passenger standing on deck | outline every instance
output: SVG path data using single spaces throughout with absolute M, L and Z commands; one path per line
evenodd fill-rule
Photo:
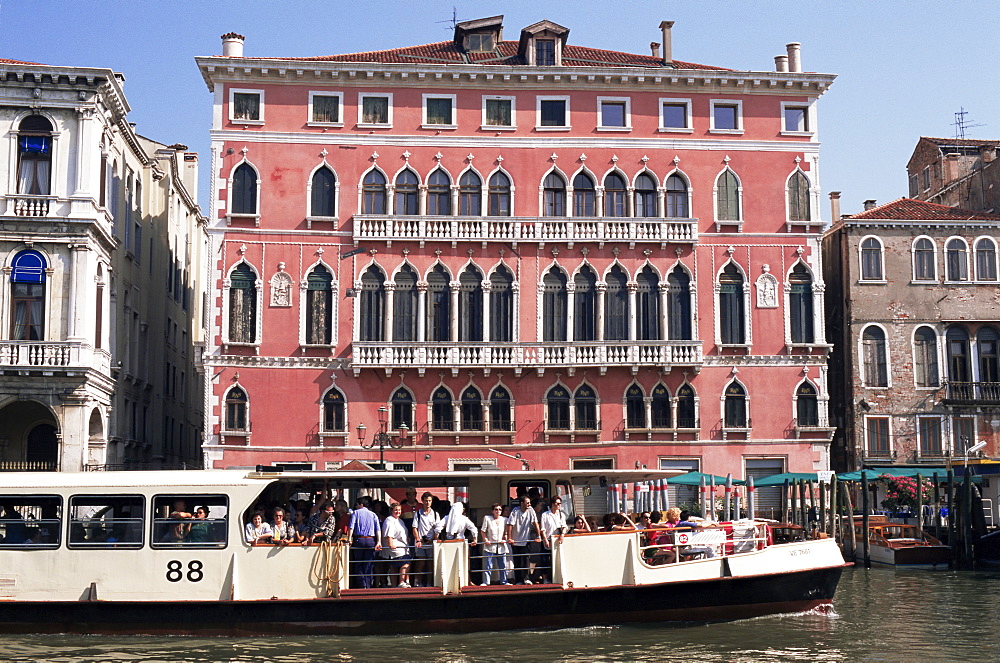
M 355 574 L 361 587 L 367 589 L 371 588 L 373 584 L 373 563 L 376 551 L 381 550 L 381 528 L 378 518 L 368 507 L 370 500 L 367 496 L 361 496 L 357 500 L 349 525 L 348 540 L 352 548 L 355 564 Z
M 414 558 L 412 578 L 414 586 L 427 585 L 432 585 L 429 577 L 424 577 L 429 573 L 433 556 L 433 544 L 435 528 L 441 518 L 433 508 L 434 496 L 429 492 L 424 492 L 421 498 L 423 507 L 415 512 L 413 516 L 412 529 L 414 544 Z
M 500 584 L 509 585 L 506 561 L 507 544 L 505 538 L 506 520 L 502 515 L 503 508 L 498 502 L 491 506 L 491 513 L 484 516 L 481 530 L 483 538 L 485 565 L 483 586 L 490 585 L 494 570 L 496 572 Z
M 402 512 L 401 505 L 393 502 L 390 506 L 390 515 L 382 522 L 383 538 L 382 557 L 387 560 L 392 576 L 388 579 L 390 587 L 397 583 L 397 579 L 393 576 L 398 575 L 398 588 L 410 588 L 408 572 L 410 564 L 410 558 L 408 554 L 408 532 L 401 518 Z
M 505 536 L 512 549 L 515 577 L 517 584 L 532 584 L 528 576 L 530 556 L 529 543 L 541 541 L 541 533 L 536 513 L 532 507 L 531 500 L 528 496 L 522 496 L 517 507 L 512 509 L 507 521 Z
M 541 575 L 547 580 L 551 580 L 553 542 L 558 541 L 561 545 L 564 535 L 569 529 L 565 514 L 561 509 L 562 497 L 556 496 L 552 501 L 550 508 L 543 513 L 541 519 L 541 528 L 545 550 L 541 564 Z

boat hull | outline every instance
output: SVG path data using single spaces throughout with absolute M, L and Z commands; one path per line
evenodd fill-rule
M 369 634 L 459 632 L 536 628 L 553 628 L 637 622 L 694 622 L 727 621 L 771 614 L 800 612 L 830 605 L 844 566 L 772 574 L 605 588 L 564 588 L 557 586 L 468 587 L 460 594 L 444 596 L 433 590 L 351 590 L 339 598 L 299 600 L 135 602 L 131 601 L 30 602 L 22 601 L 0 603 L 0 633 L 148 634 L 216 635 Z
M 916 546 L 897 548 L 891 548 L 883 546 L 871 545 L 870 550 L 871 563 L 876 565 L 934 570 L 943 570 L 949 568 L 951 557 L 951 552 L 949 546 L 937 545 Z M 859 547 L 856 559 L 861 562 L 861 551 Z

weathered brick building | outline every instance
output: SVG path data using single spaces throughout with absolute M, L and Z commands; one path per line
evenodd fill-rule
M 1000 211 L 1000 167 L 996 166 L 997 149 L 1000 144 L 998 140 L 956 139 L 921 137 L 907 165 L 910 198 L 979 212 L 994 213 Z
M 978 441 L 987 441 L 986 454 L 996 455 L 1000 420 L 1000 298 L 997 257 L 1000 217 L 911 199 L 902 199 L 838 220 L 824 235 L 829 335 L 835 346 L 830 363 L 844 369 L 831 372 L 831 416 L 838 427 L 833 446 L 833 468 L 840 470 L 891 465 L 943 465 Z

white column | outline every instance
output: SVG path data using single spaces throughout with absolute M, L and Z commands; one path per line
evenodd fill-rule
M 87 329 L 85 322 L 87 317 L 86 304 L 89 300 L 88 293 L 81 290 L 81 288 L 89 288 L 92 284 L 87 278 L 90 248 L 85 244 L 77 244 L 71 246 L 70 282 L 68 292 L 67 340 L 74 341 L 84 341 L 83 330 Z
M 427 195 L 428 187 L 425 185 L 418 185 L 418 212 L 420 216 L 425 216 L 427 213 Z
M 418 298 L 417 303 L 417 342 L 424 342 L 426 339 L 426 328 L 427 322 L 426 318 L 427 300 L 427 292 L 428 286 L 427 282 L 418 282 L 417 285 Z
M 567 322 L 566 339 L 569 341 L 576 341 L 575 332 L 575 306 L 576 284 L 572 281 L 567 282 Z
M 629 281 L 626 285 L 628 296 L 629 311 L 628 312 L 628 336 L 629 340 L 637 340 L 637 314 L 636 310 L 637 296 L 637 283 L 633 281 Z
M 93 193 L 91 173 L 99 170 L 99 168 L 93 167 L 89 162 L 91 151 L 89 150 L 91 129 L 93 122 L 94 108 L 77 108 L 78 122 L 76 140 L 76 158 L 73 162 L 76 173 L 74 195 Z M 103 172 L 98 174 L 103 176 Z
M 658 288 L 660 312 L 658 322 L 660 334 L 659 337 L 662 340 L 667 340 L 669 336 L 669 329 L 668 308 L 669 282 L 663 281 L 658 284 Z
M 605 296 L 607 288 L 606 282 L 601 281 L 596 284 L 596 337 L 598 341 L 603 341 L 605 332 Z
M 450 289 L 450 341 L 458 341 L 459 294 L 460 282 L 456 280 L 449 283 Z
M 487 279 L 482 282 L 483 297 L 482 312 L 482 341 L 490 340 L 490 327 L 489 329 L 492 291 L 492 283 Z
M 394 337 L 394 296 L 396 284 L 390 281 L 385 283 L 386 297 L 386 323 L 385 338 L 386 342 L 391 343 L 395 340 Z

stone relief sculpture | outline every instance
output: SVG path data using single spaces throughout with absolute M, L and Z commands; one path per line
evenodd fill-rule
M 756 280 L 757 298 L 757 308 L 778 308 L 778 281 L 773 275 L 769 273 L 769 265 L 763 265 L 764 273 Z
M 271 306 L 276 307 L 292 307 L 291 295 L 293 280 L 287 273 L 283 271 L 284 263 L 280 263 L 278 272 L 274 274 L 270 281 L 271 289 Z

